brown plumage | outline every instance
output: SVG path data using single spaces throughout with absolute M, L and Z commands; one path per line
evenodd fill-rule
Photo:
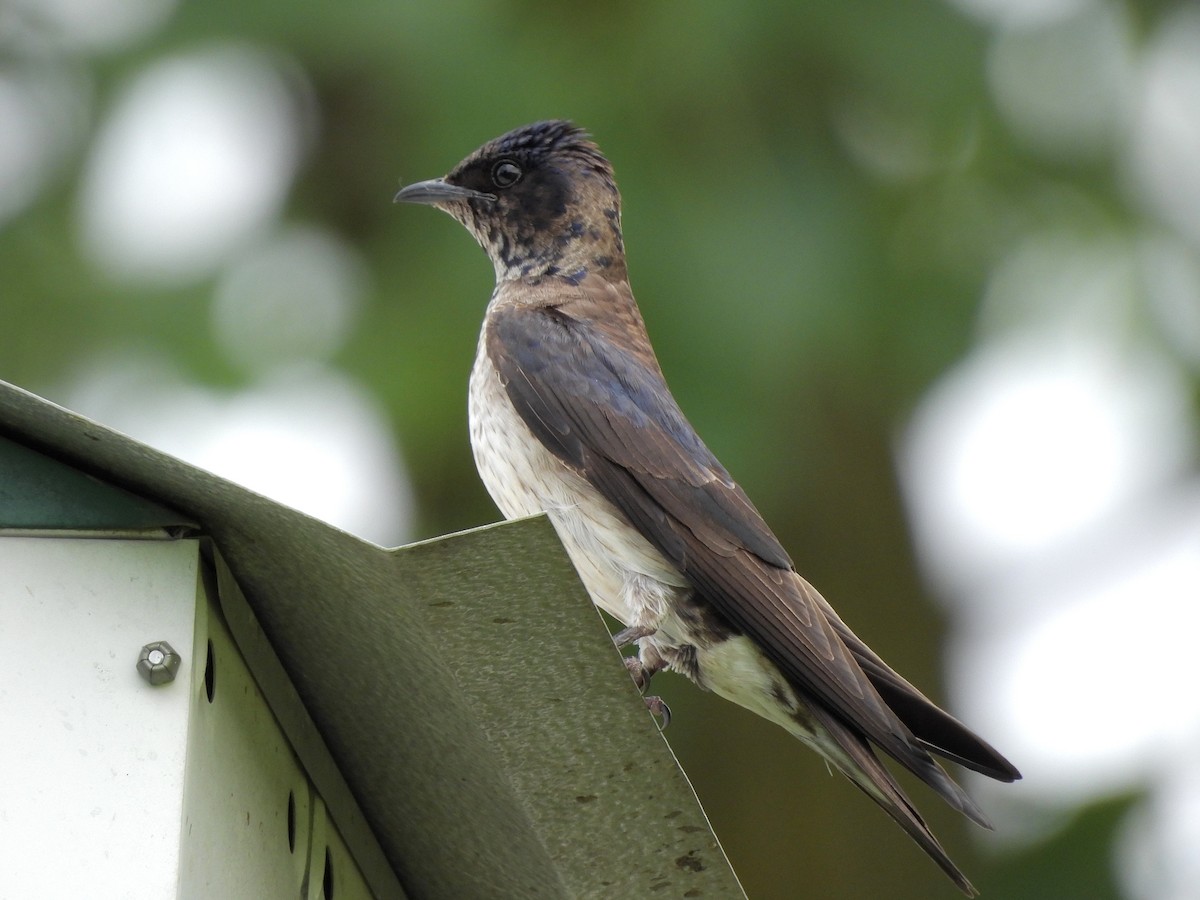
M 667 667 L 781 725 L 825 757 L 890 814 L 969 896 L 975 890 L 954 865 L 873 749 L 881 749 L 974 821 L 988 825 L 981 811 L 933 758 L 931 751 L 1003 782 L 1020 778 L 1010 762 L 894 672 L 844 624 L 820 594 L 804 580 L 757 510 L 692 429 L 666 386 L 628 282 L 620 226 L 620 200 L 609 163 L 579 129 L 567 122 L 544 122 L 518 129 L 482 146 L 444 178 L 408 186 L 396 198 L 438 206 L 463 223 L 489 254 L 498 275 L 470 382 L 471 443 L 483 480 L 506 517 L 547 511 L 595 603 L 629 626 L 645 674 Z

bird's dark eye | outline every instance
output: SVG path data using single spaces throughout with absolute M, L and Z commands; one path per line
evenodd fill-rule
M 522 170 L 518 165 L 509 160 L 503 160 L 495 164 L 492 171 L 492 179 L 495 185 L 499 188 L 506 188 L 516 183 L 522 177 Z

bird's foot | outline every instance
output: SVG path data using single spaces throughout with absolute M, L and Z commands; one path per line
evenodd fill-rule
M 643 697 L 647 709 L 655 716 L 661 719 L 660 730 L 664 730 L 669 726 L 671 719 L 671 712 L 668 705 L 658 696 Z

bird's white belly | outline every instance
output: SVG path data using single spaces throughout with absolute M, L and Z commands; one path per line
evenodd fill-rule
M 593 602 L 626 625 L 656 628 L 663 624 L 671 598 L 687 586 L 680 573 L 617 512 L 588 482 L 571 471 L 542 445 L 517 414 L 491 363 L 482 342 L 471 374 L 468 407 L 471 444 L 477 468 L 489 493 L 505 517 L 511 519 L 546 511 Z

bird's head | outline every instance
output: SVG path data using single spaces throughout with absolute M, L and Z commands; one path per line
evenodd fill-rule
M 467 228 L 492 259 L 498 281 L 560 277 L 576 283 L 592 271 L 613 279 L 626 277 L 620 218 L 620 199 L 610 164 L 582 129 L 562 120 L 540 122 L 513 130 L 481 146 L 444 177 L 409 185 L 400 190 L 394 200 L 432 205 L 450 214 Z

